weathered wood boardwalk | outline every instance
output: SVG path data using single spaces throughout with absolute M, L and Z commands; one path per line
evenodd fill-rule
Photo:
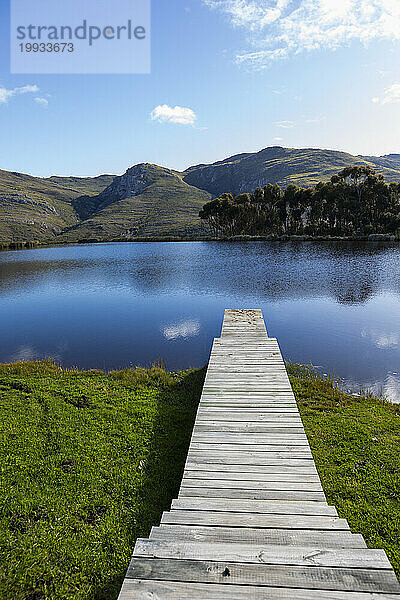
M 346 521 L 339 518 L 335 509 L 327 504 L 276 339 L 268 338 L 260 310 L 226 310 L 221 338 L 215 339 L 178 499 L 174 500 L 170 511 L 163 514 L 160 526 L 153 528 L 149 539 L 138 539 L 119 600 L 237 600 L 241 599 L 260 600 L 400 600 L 400 587 L 384 551 L 367 549 L 362 537 L 351 532 Z

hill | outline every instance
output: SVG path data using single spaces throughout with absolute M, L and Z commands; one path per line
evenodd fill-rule
M 104 175 L 93 178 L 60 177 L 39 178 L 28 175 L 0 170 L 0 242 L 27 241 L 35 240 L 42 241 L 50 240 L 69 227 L 79 222 L 79 217 L 74 207 L 74 200 L 84 193 L 88 195 L 96 195 L 115 178 L 111 175 Z
M 393 172 L 393 176 L 398 176 L 394 174 L 396 174 L 400 169 L 400 154 L 390 154 L 379 157 L 367 156 L 362 156 L 358 157 L 376 166 L 378 170 L 383 168 L 389 170 Z
M 85 220 L 64 233 L 59 239 L 69 242 L 90 239 L 104 239 L 144 237 L 200 235 L 202 231 L 198 213 L 202 207 L 211 197 L 208 193 L 191 186 L 184 182 L 180 176 L 168 169 L 149 164 L 141 164 L 130 168 L 122 177 L 116 177 L 108 187 L 96 197 L 78 199 L 75 204 L 82 217 L 85 212 Z
M 200 165 L 189 168 L 183 175 L 184 180 L 191 185 L 201 188 L 216 196 L 226 192 L 230 192 L 236 195 L 246 192 L 251 192 L 259 186 L 264 187 L 267 183 L 278 184 L 283 188 L 292 183 L 302 187 L 310 187 L 321 181 L 327 181 L 335 174 L 345 167 L 360 164 L 368 164 L 384 175 L 387 181 L 400 181 L 400 155 L 388 155 L 397 159 L 390 160 L 386 157 L 375 158 L 369 157 L 359 157 L 346 153 L 337 151 L 317 149 L 294 149 L 279 147 L 269 147 L 255 153 L 240 154 L 209 165 Z
M 137 237 L 198 236 L 203 232 L 198 215 L 200 209 L 206 201 L 227 191 L 236 194 L 253 191 L 257 187 L 274 182 L 285 188 L 290 182 L 303 187 L 313 186 L 319 181 L 325 181 L 345 167 L 357 164 L 368 164 L 384 175 L 387 181 L 400 181 L 400 155 L 392 154 L 380 157 L 356 156 L 338 151 L 318 149 L 294 149 L 278 147 L 270 147 L 254 153 L 242 153 L 214 163 L 192 166 L 182 173 L 150 164 L 142 164 L 131 167 L 123 176 L 103 175 L 93 178 L 59 177 L 41 178 L 0 170 L 0 244 L 25 241 L 72 242 L 87 240 L 128 239 Z

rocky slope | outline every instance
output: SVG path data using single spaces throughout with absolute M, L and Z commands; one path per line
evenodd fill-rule
M 141 164 L 130 168 L 122 177 L 116 177 L 110 185 L 96 197 L 78 199 L 74 204 L 81 215 L 88 210 L 89 201 L 91 214 L 86 216 L 85 220 L 64 233 L 60 238 L 68 242 L 89 239 L 108 239 L 121 238 L 202 235 L 202 228 L 198 214 L 202 206 L 211 198 L 210 194 L 185 183 L 180 176 L 168 169 L 149 164 Z
M 34 240 L 45 241 L 53 238 L 69 227 L 79 222 L 80 218 L 74 206 L 74 200 L 83 194 L 96 195 L 113 180 L 115 176 L 105 175 L 94 178 L 38 178 L 18 173 L 4 171 L 0 171 L 0 242 L 30 241 Z
M 183 175 L 184 180 L 191 185 L 201 188 L 216 196 L 228 191 L 237 194 L 254 190 L 257 186 L 263 186 L 269 183 L 278 184 L 285 187 L 291 183 L 304 187 L 315 185 L 319 181 L 326 181 L 334 174 L 347 166 L 369 163 L 378 171 L 383 173 L 388 181 L 400 180 L 400 160 L 384 160 L 386 157 L 374 158 L 375 162 L 369 157 L 357 157 L 343 152 L 318 149 L 294 149 L 278 147 L 268 147 L 256 153 L 240 154 L 209 165 L 199 165 L 188 169 Z

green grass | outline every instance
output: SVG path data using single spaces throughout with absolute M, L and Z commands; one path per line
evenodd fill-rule
M 172 374 L 158 367 L 109 373 L 63 369 L 50 361 L 0 366 L 0 561 L 0 600 L 116 600 L 137 537 L 146 537 L 177 494 L 205 371 L 189 371 Z M 400 574 L 400 526 L 399 477 L 400 408 L 379 399 L 352 397 L 337 389 L 332 380 L 323 379 L 311 368 L 289 364 L 290 375 L 316 462 L 328 499 L 349 522 L 353 531 L 363 534 L 370 547 L 385 548 L 396 571 Z
M 158 523 L 162 511 L 169 508 L 171 500 L 177 494 L 203 378 L 201 370 L 170 374 L 159 368 L 130 370 L 106 374 L 100 371 L 84 372 L 63 369 L 50 362 L 0 366 L 1 438 L 0 445 L 1 482 L 0 495 L 0 596 L 2 600 L 82 599 L 110 600 L 116 598 L 137 536 L 147 536 L 152 525 Z
M 353 532 L 362 533 L 370 548 L 384 548 L 396 572 L 400 575 L 400 406 L 369 396 L 359 397 L 349 396 L 336 387 L 331 379 L 324 379 L 311 368 L 289 364 L 289 372 L 305 428 L 328 501 L 336 506 L 340 516 L 347 519 Z

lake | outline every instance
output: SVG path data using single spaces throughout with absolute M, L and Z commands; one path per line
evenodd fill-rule
M 367 387 L 400 403 L 400 248 L 382 244 L 338 242 L 253 242 L 241 243 L 189 242 L 185 243 L 119 243 L 79 245 L 0 253 L 0 362 L 5 362 L 53 357 L 63 365 L 107 370 L 139 365 L 149 365 L 161 358 L 170 370 L 202 366 L 207 362 L 213 338 L 219 336 L 225 308 L 262 308 L 269 335 L 278 338 L 285 360 L 313 364 L 342 379 L 356 391 Z

